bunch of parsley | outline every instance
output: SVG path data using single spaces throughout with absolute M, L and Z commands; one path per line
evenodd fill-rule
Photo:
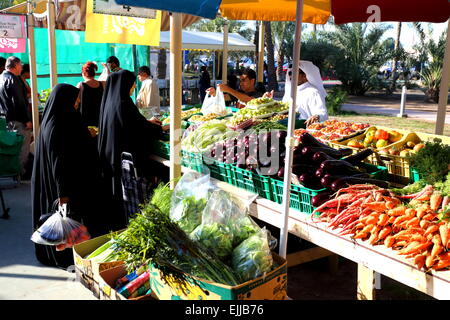
M 431 184 L 444 180 L 449 171 L 450 161 L 450 146 L 442 143 L 442 140 L 435 138 L 433 142 L 426 142 L 425 147 L 421 149 L 415 154 L 411 156 L 411 166 L 417 170 L 419 174 L 426 183 Z

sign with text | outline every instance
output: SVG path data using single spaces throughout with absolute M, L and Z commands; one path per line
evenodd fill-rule
M 0 37 L 0 53 L 24 53 L 26 50 L 26 44 L 27 38 L 26 40 L 25 25 L 25 16 L 18 16 L 20 23 L 20 33 L 17 33 L 17 35 L 21 34 L 23 36 L 18 38 L 12 37 Z M 6 15 L 0 15 L 0 23 L 4 23 L 3 17 Z
M 134 7 L 129 6 L 125 5 L 121 5 L 117 4 L 115 0 L 93 0 L 93 13 L 123 16 L 128 16 L 137 18 L 156 19 L 156 10 L 144 8 Z
M 115 43 L 130 44 L 152 46 L 159 46 L 160 40 L 161 16 L 161 11 L 157 11 L 156 19 L 148 19 L 123 16 L 100 14 L 93 13 L 93 4 L 94 0 L 87 0 L 85 42 L 104 43 Z
M 0 14 L 0 38 L 13 38 L 18 39 L 26 37 L 23 31 L 23 27 L 24 21 L 23 17 L 14 15 L 4 14 Z

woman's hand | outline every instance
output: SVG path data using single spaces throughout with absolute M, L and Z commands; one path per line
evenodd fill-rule
M 314 115 L 310 117 L 306 120 L 306 126 L 308 126 L 314 123 L 319 122 L 320 118 L 319 115 Z
M 268 98 L 273 99 L 274 90 L 273 90 L 269 92 L 265 92 L 263 96 L 264 98 Z
M 207 95 L 208 94 L 212 96 L 215 96 L 216 91 L 214 87 L 212 87 L 206 90 Z
M 149 120 L 148 121 L 150 122 L 157 125 L 161 126 L 162 124 L 162 122 L 158 119 L 154 117 L 153 117 Z

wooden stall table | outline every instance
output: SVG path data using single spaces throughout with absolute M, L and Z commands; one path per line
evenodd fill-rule
M 326 223 L 313 221 L 311 216 L 290 208 L 288 232 L 320 247 L 305 254 L 295 253 L 287 255 L 288 267 L 334 254 L 341 256 L 358 264 L 357 278 L 357 300 L 372 300 L 376 298 L 374 287 L 377 272 L 437 299 L 444 300 L 450 299 L 450 271 L 435 271 L 425 272 L 417 268 L 412 262 L 399 255 L 393 250 L 381 245 L 373 246 L 364 241 L 352 239 L 348 236 L 341 236 L 336 233 L 340 230 L 332 230 L 328 228 Z M 232 194 L 249 205 L 249 212 L 253 217 L 279 228 L 283 225 L 282 205 L 260 197 L 255 194 L 221 181 L 211 178 L 212 183 L 223 190 Z M 168 166 L 170 161 L 156 156 L 151 156 L 151 158 Z M 182 167 L 183 173 L 192 169 Z

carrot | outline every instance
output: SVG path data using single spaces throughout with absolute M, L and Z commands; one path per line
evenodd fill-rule
M 405 214 L 411 218 L 413 218 L 416 214 L 417 213 L 415 209 L 411 208 L 407 208 L 405 211 Z
M 439 230 L 439 226 L 437 224 L 433 224 L 431 225 L 427 228 L 425 234 L 424 232 L 424 236 L 426 236 L 435 232 Z
M 396 216 L 392 216 L 388 219 L 388 223 L 392 224 L 394 222 L 397 217 Z
M 388 248 L 392 247 L 395 241 L 395 238 L 392 236 L 390 235 L 386 237 L 384 241 L 384 245 Z
M 402 247 L 407 246 L 409 242 L 405 240 L 401 240 L 403 241 L 396 241 L 394 245 L 392 246 L 397 247 Z
M 431 195 L 430 200 L 430 206 L 431 210 L 436 211 L 438 210 L 443 200 L 443 197 L 441 193 L 439 192 L 435 192 Z
M 386 226 L 386 225 L 388 222 L 389 217 L 388 215 L 383 213 L 384 214 L 380 214 L 380 216 L 379 216 L 377 224 L 382 227 Z
M 428 268 L 432 267 L 433 265 L 436 261 L 433 256 L 429 255 L 429 257 L 428 255 L 425 262 L 425 266 Z
M 384 201 L 386 202 L 386 206 L 388 209 L 392 209 L 401 204 L 401 202 L 400 200 L 396 198 L 383 196 Z
M 409 228 L 409 227 L 418 226 L 420 222 L 420 219 L 416 217 L 413 218 L 406 223 L 406 227 Z
M 401 253 L 398 254 L 410 254 L 415 252 L 419 252 L 423 250 L 426 250 L 429 246 L 433 244 L 431 241 L 428 241 L 424 243 L 414 242 L 408 245 L 407 248 L 403 249 Z
M 369 224 L 365 226 L 361 231 L 362 232 L 367 233 L 371 232 L 371 231 L 375 225 L 376 224 Z
M 410 239 L 411 241 L 415 241 L 424 242 L 427 240 L 426 238 L 419 234 L 414 234 L 416 235 L 412 235 Z
M 441 260 L 443 261 L 438 261 L 438 263 L 433 266 L 434 271 L 435 270 L 439 270 L 450 266 L 450 260 Z
M 443 243 L 441 237 L 439 233 L 434 233 L 436 234 L 433 234 L 432 240 L 431 240 L 434 244 L 443 246 Z
M 393 209 L 388 210 L 388 214 L 391 216 L 401 216 L 405 214 L 406 208 L 405 206 L 399 206 Z
M 367 237 L 369 233 L 367 232 L 363 232 L 361 231 L 359 232 L 352 238 L 357 239 L 363 239 Z
M 421 228 L 425 229 L 425 230 L 429 227 L 431 223 L 427 220 L 421 220 L 419 224 Z
M 371 225 L 373 225 L 377 223 L 378 221 L 378 217 L 370 215 L 369 214 L 367 221 L 366 219 L 366 224 Z
M 374 232 L 372 232 L 371 235 L 368 240 L 369 244 L 374 245 L 375 245 L 375 243 L 379 240 L 378 236 L 378 232 L 376 231 Z
M 422 219 L 431 221 L 432 220 L 436 217 L 436 214 L 432 213 L 427 213 L 429 214 L 424 215 Z
M 385 238 L 391 233 L 392 229 L 390 226 L 386 226 L 379 232 L 378 236 L 379 240 L 383 240 Z
M 414 259 L 414 264 L 419 268 L 417 269 L 422 269 L 425 263 L 426 257 L 424 254 L 417 254 Z
M 422 207 L 419 207 L 417 210 L 416 215 L 419 219 L 423 218 L 424 214 L 425 215 L 427 211 L 428 210 Z
M 430 257 L 433 259 L 439 255 L 439 254 L 443 252 L 444 248 L 442 245 L 435 243 L 431 251 Z M 426 266 L 429 267 L 431 266 Z
M 395 225 L 399 225 L 400 223 L 409 219 L 408 216 L 404 215 L 400 216 L 398 216 L 393 223 Z
M 443 224 L 439 226 L 439 231 L 442 242 L 442 243 L 446 248 L 447 246 L 448 240 L 449 240 L 448 236 L 449 234 L 448 229 L 446 224 Z
M 387 210 L 386 205 L 387 204 L 383 201 L 378 201 L 380 202 L 372 202 L 366 203 L 361 206 L 364 208 L 368 208 L 375 211 L 379 212 L 383 212 Z

